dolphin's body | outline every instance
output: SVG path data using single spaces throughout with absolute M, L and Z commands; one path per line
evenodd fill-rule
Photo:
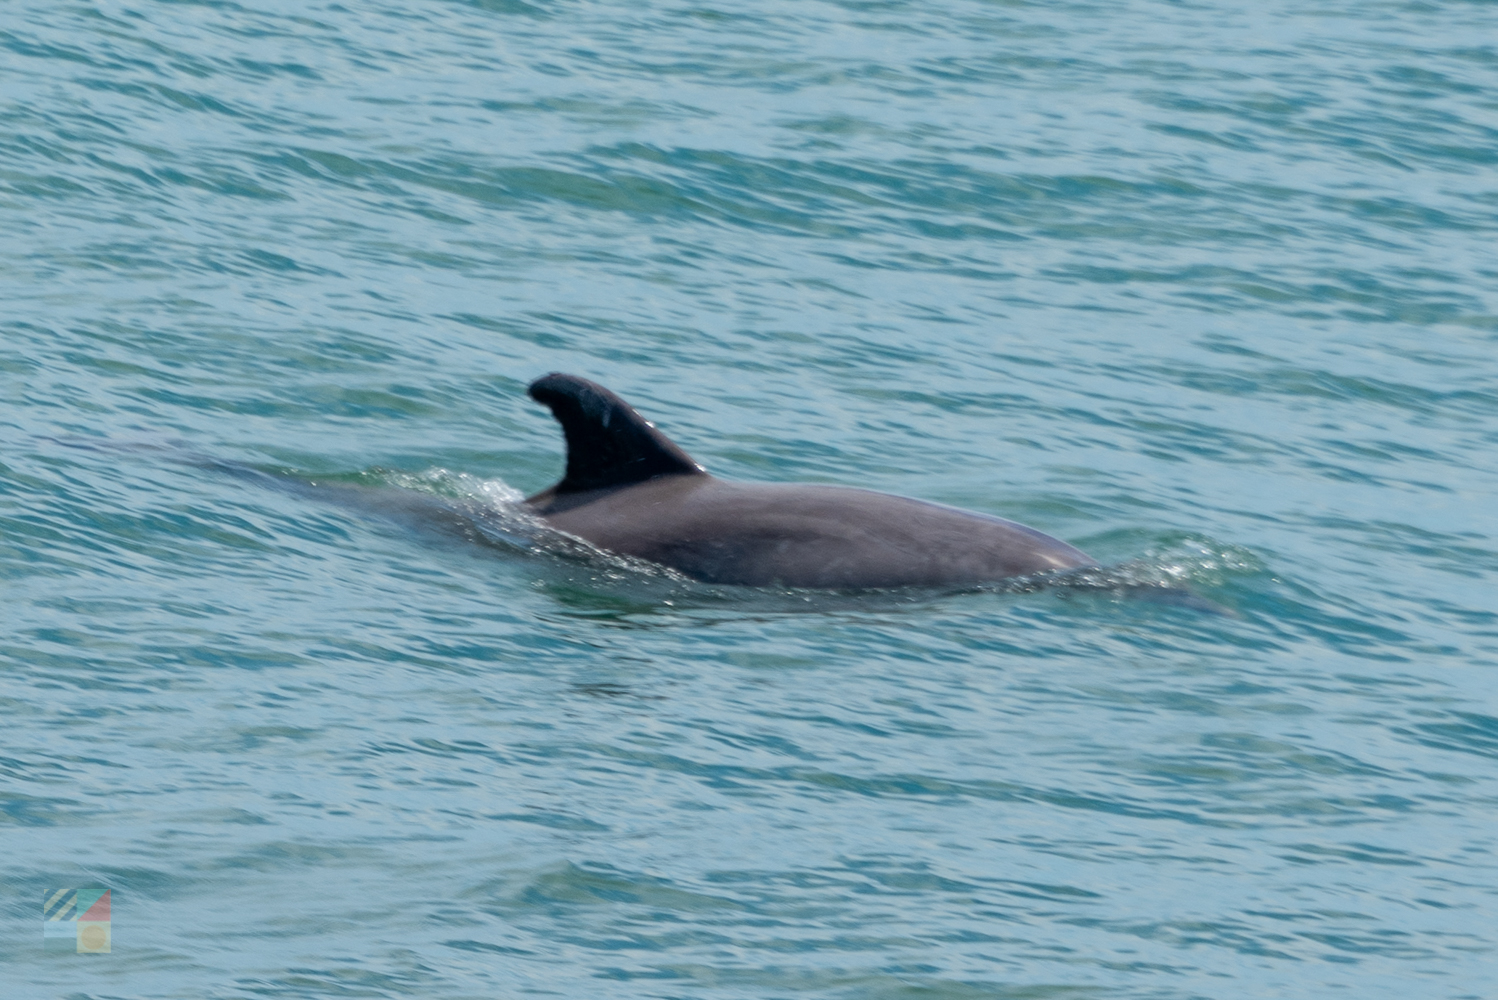
M 803 484 L 754 484 L 730 482 L 712 476 L 616 395 L 599 385 L 571 375 L 550 374 L 530 384 L 530 396 L 549 407 L 561 425 L 567 442 L 567 470 L 559 483 L 525 501 L 535 513 L 552 526 L 606 550 L 662 564 L 696 580 L 717 584 L 849 589 L 978 584 L 1097 565 L 1077 548 L 1013 521 L 927 502 L 857 488 Z

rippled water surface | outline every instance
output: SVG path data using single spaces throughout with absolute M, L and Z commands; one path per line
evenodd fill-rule
M 1498 996 L 1498 254 L 1498 7 L 1486 2 L 694 2 L 10 0 L 0 5 L 0 709 L 0 995 L 11 998 L 1161 998 L 1480 998 Z M 1008 516 L 1224 606 L 1224 615 L 1087 591 L 827 595 L 705 589 L 491 537 L 465 541 L 407 515 L 438 502 L 492 515 L 561 472 L 561 434 L 523 387 L 553 369 L 595 378 L 622 394 L 715 473 L 740 480 L 852 483 Z M 115 890 L 111 955 L 43 954 L 38 902 L 46 887 L 93 881 Z

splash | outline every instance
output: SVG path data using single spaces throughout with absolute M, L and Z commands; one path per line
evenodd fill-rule
M 1093 593 L 1183 607 L 1234 617 L 1236 612 L 1196 593 L 1200 589 L 1221 587 L 1233 576 L 1264 573 L 1264 564 L 1248 550 L 1195 537 L 1183 536 L 1131 560 L 1116 564 L 1095 566 L 1004 581 L 985 588 L 1004 593 L 1031 593 L 1043 590 L 1056 590 L 1064 595 Z

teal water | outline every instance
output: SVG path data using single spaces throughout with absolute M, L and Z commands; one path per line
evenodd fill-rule
M 9 3 L 0 4 L 0 708 L 0 995 L 11 998 L 1160 998 L 1474 998 L 1498 996 L 1498 255 L 1498 7 L 1485 2 L 817 2 L 726 5 L 499 0 Z M 517 548 L 473 546 L 367 510 L 256 484 L 185 455 L 496 509 L 561 472 L 561 435 L 523 386 L 551 369 L 609 384 L 720 476 L 862 485 L 1009 516 L 1226 606 L 1230 617 L 1082 592 L 818 596 L 706 592 Z M 45 888 L 88 882 L 114 889 L 112 954 L 43 954 L 39 902 Z

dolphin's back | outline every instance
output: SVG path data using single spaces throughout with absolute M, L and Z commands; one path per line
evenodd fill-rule
M 552 525 L 602 548 L 669 566 L 692 578 L 709 583 L 822 588 L 857 588 L 973 584 L 1095 564 L 1084 553 L 1052 537 L 1011 521 L 898 496 L 836 486 L 733 483 L 705 475 L 669 476 L 536 509 Z
M 873 491 L 824 485 L 746 484 L 717 480 L 614 393 L 585 379 L 554 372 L 530 384 L 530 395 L 551 409 L 567 439 L 567 465 L 561 481 L 526 502 L 553 526 L 610 551 L 663 564 L 701 581 L 724 584 L 829 588 L 863 588 L 980 583 L 1095 564 L 1086 554 L 1038 531 L 1000 518 Z

